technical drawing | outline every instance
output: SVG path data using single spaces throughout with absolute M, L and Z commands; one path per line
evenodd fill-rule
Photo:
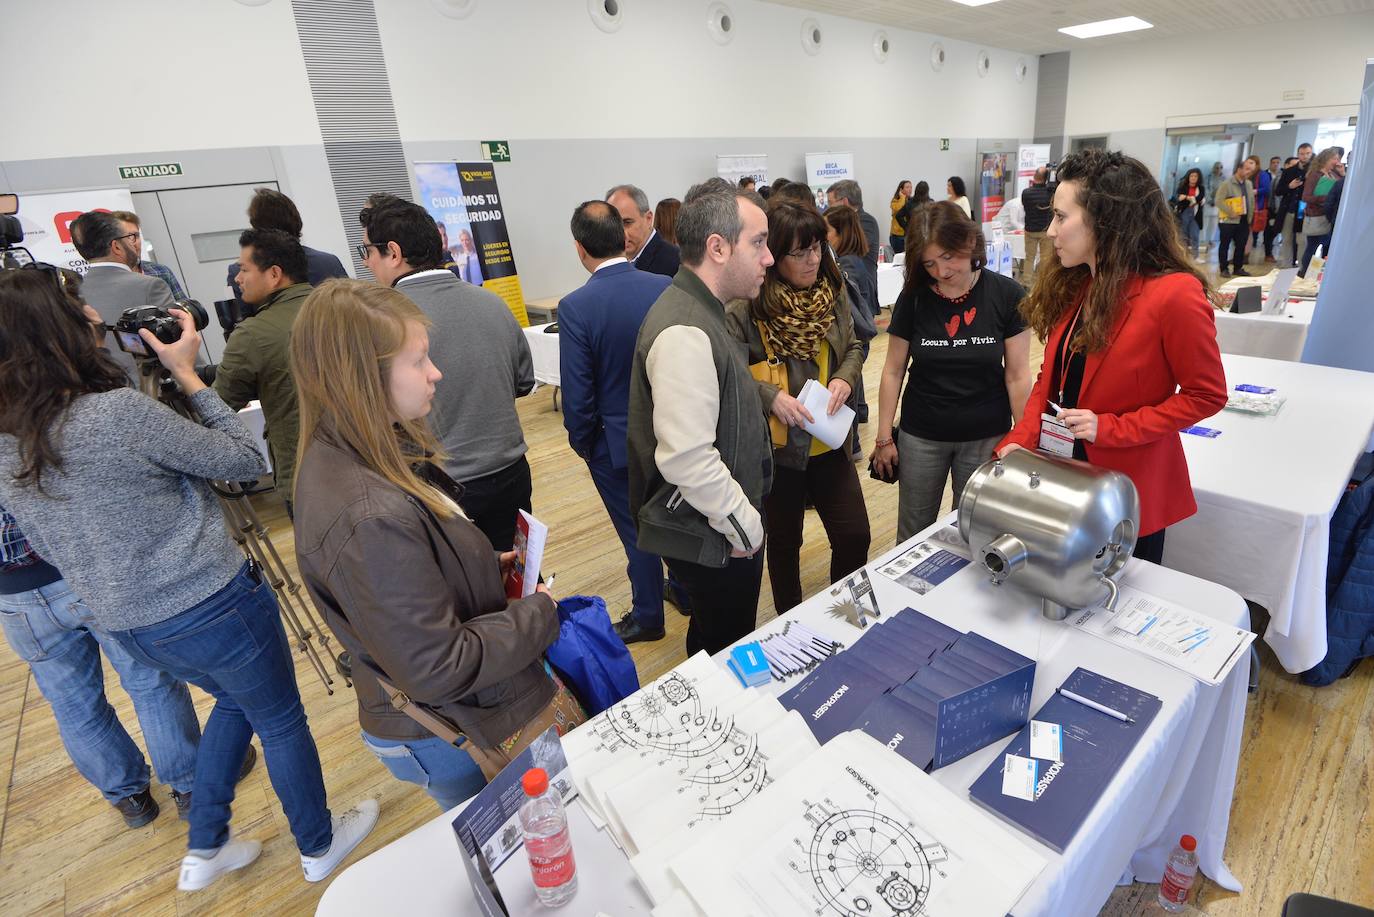
M 808 888 L 812 914 L 819 915 L 837 914 L 846 917 L 938 917 L 927 906 L 933 892 L 949 877 L 945 866 L 951 859 L 949 851 L 899 811 L 882 811 L 875 800 L 868 809 L 839 807 L 828 798 L 807 808 L 805 823 L 813 828 L 810 836 L 795 836 L 787 866 Z
M 710 753 L 727 740 L 732 724 L 731 719 L 722 719 L 714 709 L 706 710 L 693 683 L 674 673 L 658 681 L 652 690 L 644 691 L 614 706 L 588 724 L 600 748 L 610 752 L 619 752 L 630 749 L 665 754 L 674 757 L 694 757 Z

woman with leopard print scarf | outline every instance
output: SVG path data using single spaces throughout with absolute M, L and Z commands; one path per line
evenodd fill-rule
M 769 229 L 768 244 L 774 260 L 758 297 L 751 302 L 737 301 L 727 306 L 727 326 L 747 348 L 750 365 L 772 360 L 786 365 L 787 389 L 760 380 L 761 409 L 787 424 L 787 442 L 774 448 L 773 488 L 764 501 L 767 560 L 776 612 L 780 614 L 800 604 L 803 597 L 798 564 L 807 501 L 817 509 L 831 545 L 830 581 L 836 582 L 866 563 L 871 531 L 860 483 L 851 457 L 854 450 L 853 431 L 838 450 L 807 434 L 802 425 L 815 419 L 795 397 L 808 380 L 815 380 L 831 392 L 827 410 L 831 415 L 851 399 L 862 372 L 863 348 L 855 333 L 843 277 L 827 244 L 827 224 L 814 206 L 781 200 L 768 209 Z

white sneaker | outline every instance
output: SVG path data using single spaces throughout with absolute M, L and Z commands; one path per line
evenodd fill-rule
M 261 843 L 253 840 L 236 839 L 232 837 L 209 858 L 188 854 L 183 858 L 177 888 L 182 891 L 194 891 L 206 888 L 223 874 L 245 867 L 257 859 L 261 851 Z
M 313 883 L 326 879 L 333 871 L 371 831 L 378 819 L 379 805 L 375 799 L 368 798 L 363 800 L 353 808 L 332 819 L 333 838 L 330 848 L 318 856 L 301 856 L 301 862 L 306 880 Z

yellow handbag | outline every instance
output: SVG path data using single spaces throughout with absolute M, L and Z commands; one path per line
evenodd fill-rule
M 775 356 L 768 342 L 764 324 L 760 321 L 756 321 L 767 360 L 749 365 L 750 373 L 756 380 L 774 385 L 783 392 L 788 391 L 788 378 L 786 364 Z M 776 448 L 784 447 L 788 441 L 789 429 L 787 424 L 769 412 L 769 425 L 772 445 Z

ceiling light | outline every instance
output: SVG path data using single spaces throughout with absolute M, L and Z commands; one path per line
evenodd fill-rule
M 1281 122 L 1274 121 L 1272 122 L 1265 122 L 1257 124 L 1257 130 L 1262 131 L 1268 131 L 1279 130 L 1282 126 Z
M 976 7 L 989 4 L 998 1 L 996 0 L 954 0 L 954 2 L 971 7 Z
M 1128 16 L 1119 18 L 1087 23 L 1059 29 L 1058 31 L 1078 38 L 1085 39 L 1138 30 L 1152 28 L 1152 24 L 1134 16 Z

